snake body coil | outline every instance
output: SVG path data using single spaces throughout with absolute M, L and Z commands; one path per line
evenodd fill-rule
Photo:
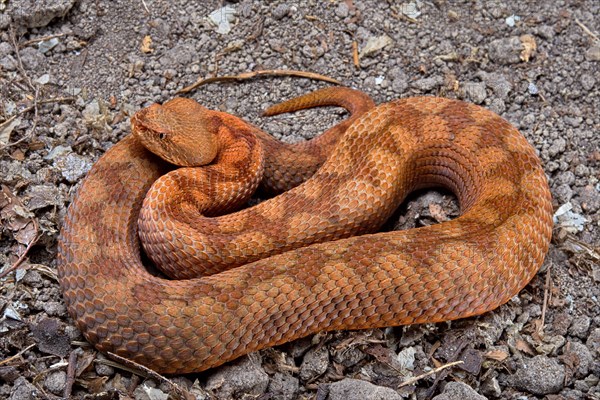
M 341 104 L 354 113 L 343 126 L 321 140 L 322 148 L 334 148 L 320 169 L 313 171 L 326 159 L 318 141 L 304 147 L 307 152 L 280 149 L 262 133 L 234 148 L 220 143 L 209 167 L 217 172 L 198 174 L 238 197 L 239 190 L 250 193 L 261 179 L 252 174 L 264 171 L 274 190 L 288 189 L 314 174 L 296 188 L 252 208 L 221 217 L 211 217 L 211 204 L 202 215 L 188 216 L 185 211 L 205 210 L 199 203 L 210 202 L 211 186 L 185 192 L 186 177 L 160 178 L 173 167 L 150 152 L 131 134 L 115 145 L 92 167 L 68 211 L 59 240 L 58 275 L 69 311 L 86 338 L 100 350 L 126 357 L 166 374 L 205 370 L 250 352 L 325 330 L 358 329 L 450 320 L 484 313 L 506 302 L 529 282 L 542 264 L 551 236 L 551 201 L 546 178 L 534 150 L 514 127 L 493 112 L 460 101 L 428 97 L 403 99 L 373 107 L 369 99 L 342 88 L 312 93 L 282 111 L 324 104 Z M 435 186 L 449 188 L 457 197 L 463 214 L 455 220 L 423 228 L 348 237 L 377 229 L 411 191 Z M 141 261 L 137 219 L 148 228 L 146 249 L 153 259 L 179 265 L 203 264 L 193 276 L 223 269 L 228 261 L 241 266 L 208 276 L 174 282 L 148 274 Z M 233 140 L 239 131 L 258 132 L 257 128 L 227 114 L 201 111 L 205 124 Z M 195 241 L 174 233 L 199 224 L 208 230 Z M 232 186 L 242 170 L 249 172 L 250 189 Z M 221 246 L 225 252 L 220 255 L 198 254 L 198 248 L 209 250 Z M 160 203 L 163 211 L 140 211 L 144 202 L 149 206 Z M 154 130 L 159 133 L 170 117 L 166 114 Z M 193 262 L 178 254 L 182 248 L 195 258 Z M 242 201 L 238 199 L 215 209 L 235 207 Z M 152 200 L 143 200 L 156 180 L 163 180 L 152 188 Z M 171 211 L 179 221 L 161 219 Z M 292 156 L 296 167 L 281 166 Z M 270 166 L 269 158 L 275 153 L 279 161 Z M 357 107 L 352 106 L 352 94 L 357 96 Z M 181 189 L 174 201 L 168 195 Z M 225 155 L 217 152 L 225 147 L 231 150 Z M 210 148 L 200 158 L 210 159 Z M 257 142 L 263 142 L 263 150 L 256 150 Z M 228 160 L 238 169 L 220 163 Z M 236 254 L 245 248 L 251 255 Z M 309 172 L 301 173 L 304 162 Z

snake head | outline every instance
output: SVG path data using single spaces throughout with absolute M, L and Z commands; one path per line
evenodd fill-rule
M 131 119 L 132 133 L 147 149 L 170 163 L 180 166 L 199 166 L 208 164 L 215 159 L 218 149 L 217 133 L 220 119 L 212 112 L 191 99 L 185 98 L 175 98 L 163 104 L 153 104 L 137 112 Z

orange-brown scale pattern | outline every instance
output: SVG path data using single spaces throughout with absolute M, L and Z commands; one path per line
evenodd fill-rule
M 255 190 L 261 178 L 263 187 L 271 192 L 292 187 L 314 173 L 352 122 L 373 106 L 372 100 L 363 93 L 346 88 L 326 88 L 271 107 L 265 113 L 272 115 L 288 111 L 324 105 L 340 105 L 350 111 L 350 117 L 313 140 L 292 144 L 284 144 L 253 126 L 225 113 L 208 110 L 190 99 L 174 99 L 162 106 L 153 105 L 137 113 L 132 124 L 134 134 L 147 147 L 162 154 L 160 147 L 165 147 L 165 158 L 185 158 L 180 164 L 193 166 L 187 158 L 198 158 L 192 150 L 189 155 L 181 154 L 192 146 L 181 149 L 163 138 L 156 140 L 156 132 L 184 142 L 207 142 L 219 149 L 216 159 L 202 169 L 180 168 L 158 179 L 146 195 L 139 218 L 139 234 L 147 255 L 168 276 L 179 279 L 188 279 L 212 274 L 311 243 L 337 239 L 376 229 L 382 221 L 360 211 L 354 203 L 348 211 L 331 208 L 322 208 L 318 199 L 336 197 L 335 188 L 329 181 L 352 181 L 353 174 L 330 172 L 320 178 L 317 185 L 286 193 L 269 204 L 220 218 L 209 218 L 236 208 L 247 200 Z M 355 190 L 376 197 L 377 193 L 358 186 Z M 351 211 L 361 215 L 366 224 L 358 225 L 359 219 L 352 216 Z M 200 153 L 216 154 L 206 146 L 199 149 Z M 208 157 L 203 157 L 201 164 L 207 164 Z
M 278 193 L 288 190 L 300 184 L 314 174 L 332 152 L 339 139 L 349 126 L 353 124 L 357 118 L 376 105 L 366 93 L 343 87 L 328 87 L 291 99 L 268 108 L 263 115 L 272 116 L 288 112 L 304 109 L 323 106 L 337 106 L 345 108 L 350 114 L 348 118 L 311 140 L 290 144 L 282 143 L 263 131 L 256 132 L 257 136 L 265 149 L 265 153 L 268 160 L 266 164 L 261 185 L 267 192 Z
M 417 188 L 442 186 L 456 192 L 463 214 L 455 220 L 419 229 L 364 235 L 299 248 L 210 276 L 172 282 L 150 275 L 142 265 L 136 223 L 146 190 L 168 169 L 130 136 L 115 145 L 93 166 L 68 212 L 59 240 L 58 272 L 68 309 L 87 339 L 101 351 L 116 353 L 168 374 L 205 370 L 247 353 L 324 330 L 358 329 L 450 320 L 484 313 L 501 305 L 517 293 L 535 275 L 547 251 L 551 234 L 551 203 L 546 178 L 533 149 L 515 128 L 498 116 L 479 107 L 458 101 L 438 98 L 408 98 L 384 104 L 361 115 L 347 130 L 321 169 L 284 199 L 309 207 L 307 212 L 276 198 L 260 204 L 256 226 L 249 220 L 235 222 L 243 214 L 215 218 L 219 225 L 229 217 L 234 223 L 257 231 L 259 245 L 276 236 L 264 225 L 271 220 L 276 234 L 295 229 L 289 221 L 303 222 L 291 210 L 347 223 L 347 229 L 376 228 L 405 196 Z M 337 214 L 348 211 L 348 217 Z

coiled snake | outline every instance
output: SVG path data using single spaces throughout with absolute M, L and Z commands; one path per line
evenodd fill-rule
M 133 132 L 111 148 L 91 169 L 70 206 L 58 242 L 58 277 L 69 312 L 88 341 L 104 352 L 112 352 L 167 374 L 206 370 L 247 353 L 325 330 L 358 329 L 450 320 L 481 314 L 506 302 L 530 281 L 542 264 L 551 236 L 551 200 L 546 178 L 533 148 L 513 126 L 492 112 L 461 101 L 430 97 L 400 99 L 374 107 L 368 96 L 346 88 L 328 88 L 284 103 L 271 110 L 276 113 L 327 104 L 340 105 L 352 112 L 348 119 L 318 138 L 299 145 L 283 145 L 239 118 L 204 108 L 189 99 L 174 99 L 163 106 L 153 105 L 132 117 Z M 445 187 L 456 194 L 463 214 L 452 221 L 416 229 L 373 234 L 411 191 L 436 186 Z M 222 216 L 215 216 L 241 206 L 259 183 L 271 191 L 291 190 L 253 207 Z M 138 236 L 138 217 L 147 254 L 171 276 L 194 279 L 168 280 L 149 273 L 143 265 Z M 168 159 L 182 157 L 188 164 L 209 164 L 204 167 L 174 169 L 142 146 L 141 142 Z M 171 147 L 181 152 L 169 157 Z

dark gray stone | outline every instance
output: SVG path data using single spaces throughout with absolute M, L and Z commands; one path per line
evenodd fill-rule
M 520 364 L 516 372 L 508 379 L 510 383 L 520 390 L 538 395 L 542 395 L 558 393 L 563 387 L 565 376 L 565 369 L 563 365 L 559 364 L 557 360 L 543 355 L 539 355 L 532 358 L 524 359 Z
M 472 388 L 468 385 L 464 383 L 460 382 L 449 382 L 444 388 L 443 392 L 432 399 L 435 400 L 487 400 L 487 397 L 483 396 L 479 394 Z
M 396 392 L 390 388 L 375 385 L 369 382 L 355 379 L 348 379 L 333 383 L 329 387 L 329 393 L 328 400 L 400 400 L 403 398 Z
M 230 365 L 224 366 L 219 369 L 207 379 L 206 389 L 213 392 L 220 398 L 237 398 L 240 394 L 251 395 L 257 397 L 266 392 L 269 382 L 269 378 L 267 374 L 260 364 L 260 363 L 254 360 L 255 356 L 248 356 Z

